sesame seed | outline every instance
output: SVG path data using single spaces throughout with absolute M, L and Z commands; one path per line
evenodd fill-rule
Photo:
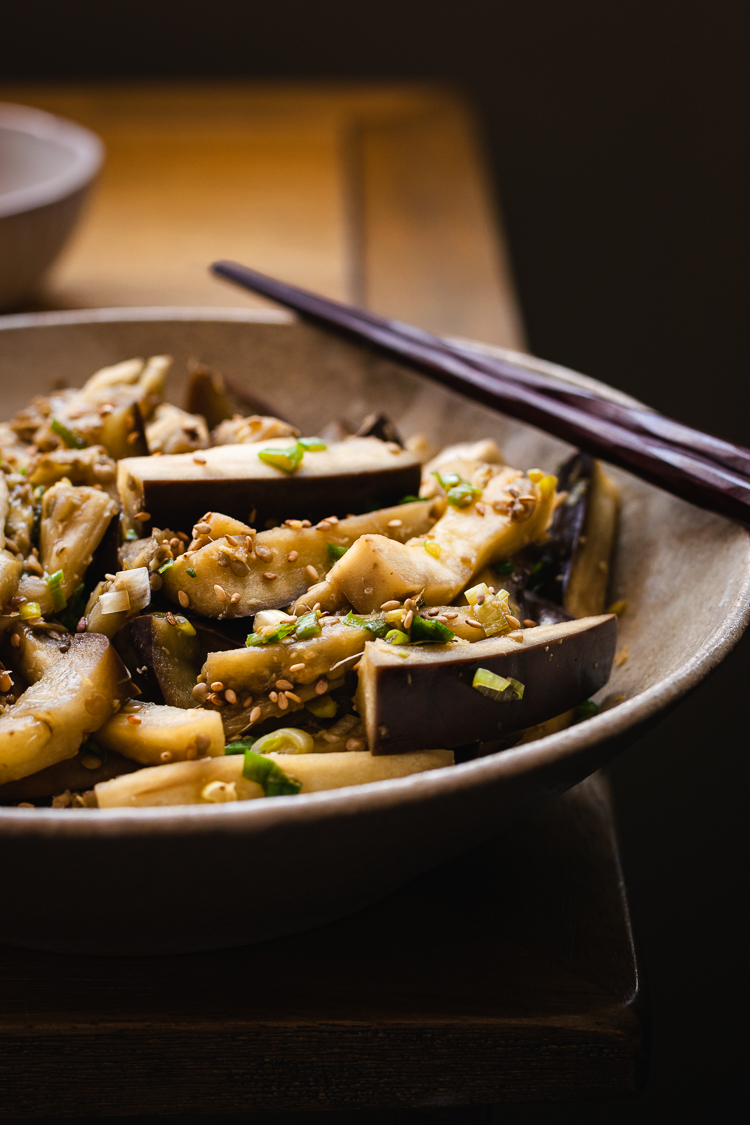
M 316 525 L 316 529 L 326 531 L 330 530 L 332 525 L 329 520 L 322 520 Z
M 328 690 L 328 681 L 323 677 L 316 683 L 315 688 L 315 692 L 320 695 L 325 694 Z
M 172 626 L 176 626 L 176 619 L 174 615 L 171 611 L 167 611 L 166 618 L 168 624 Z
M 305 662 L 297 663 L 290 666 L 290 672 L 294 673 L 305 669 Z
M 140 435 L 138 431 L 134 430 L 127 435 L 126 441 L 130 444 L 135 444 L 138 440 Z
M 466 624 L 472 627 L 481 629 L 482 627 L 481 623 L 471 618 L 467 617 L 465 620 Z
M 256 706 L 250 713 L 249 720 L 251 723 L 255 723 L 261 718 L 262 711 L 260 706 Z
M 405 629 L 409 629 L 413 621 L 414 617 L 414 612 L 410 609 L 406 614 L 403 620 L 403 624 Z
M 127 715 L 127 720 L 130 724 L 135 725 L 139 725 L 142 721 L 140 717 L 132 714 Z
M 272 572 L 263 572 L 263 577 L 267 580 L 273 580 L 277 578 L 276 574 Z
M 477 604 L 481 606 L 482 605 L 483 605 L 485 600 L 485 596 L 483 592 L 480 591 L 478 595 L 477 596 Z
M 295 550 L 293 550 L 288 553 L 287 557 L 287 561 L 291 563 L 295 562 L 299 558 L 299 553 Z
M 313 582 L 319 582 L 319 575 L 315 567 L 311 565 L 306 565 L 305 570 L 306 574 L 311 578 Z
M 10 676 L 6 671 L 0 677 L 0 692 L 7 693 L 11 688 L 12 684 L 12 680 Z
M 395 518 L 387 522 L 387 527 L 394 528 L 398 528 L 403 525 L 403 521 L 399 519 Z
M 171 751 L 168 750 L 161 752 L 160 757 L 161 760 L 166 763 L 170 762 L 172 759 L 172 755 Z
M 134 518 L 140 521 L 147 521 L 151 519 L 151 514 L 144 510 L 137 512 Z
M 386 611 L 394 610 L 399 608 L 401 603 L 398 600 L 392 599 L 385 602 L 380 606 L 381 610 Z
M 476 501 L 474 507 L 477 514 L 483 517 L 486 513 L 486 505 L 480 501 Z
M 529 628 L 537 626 L 537 622 L 532 619 L 523 619 L 523 626 Z
M 243 699 L 242 704 L 243 708 L 246 709 L 250 707 L 252 703 L 253 699 L 252 695 L 248 695 Z
M 214 704 L 215 706 L 220 707 L 225 705 L 225 700 L 217 693 L 213 693 L 208 696 L 208 701 Z
M 202 535 L 209 535 L 211 531 L 210 525 L 204 522 L 202 522 L 195 525 L 193 529 L 193 534 L 196 538 Z
M 224 689 L 224 685 L 222 681 L 216 681 L 211 683 L 210 687 L 212 692 L 220 692 Z
M 436 617 L 440 612 L 439 607 L 432 607 L 427 610 L 427 617 Z
M 203 752 L 209 748 L 210 744 L 210 738 L 207 734 L 202 732 L 196 736 L 195 744 L 198 751 Z
M 225 694 L 226 701 L 231 705 L 235 705 L 237 702 L 237 697 L 235 692 L 231 689 L 226 689 Z
M 213 588 L 215 594 L 218 599 L 223 602 L 228 600 L 228 596 L 222 586 L 215 584 Z
M 241 597 L 240 593 L 236 592 L 231 596 L 230 600 L 230 604 L 234 605 L 238 603 Z
M 280 679 L 275 682 L 275 687 L 279 690 L 293 690 L 294 684 L 285 679 Z
M 517 633 L 513 632 L 513 633 L 508 634 L 509 638 L 519 643 L 523 643 L 524 638 L 522 633 Z
M 208 688 L 206 684 L 197 684 L 192 690 L 192 695 L 195 700 L 200 703 L 206 700 L 208 693 Z
M 452 611 L 446 613 L 443 615 L 447 621 L 451 621 L 455 620 L 458 616 L 457 612 Z
M 278 693 L 274 691 L 270 691 L 269 694 L 269 698 L 271 702 L 276 703 L 278 700 Z
M 87 627 L 87 618 L 84 616 L 79 619 L 79 620 L 76 626 L 76 633 L 82 633 L 86 631 Z
M 282 693 L 278 697 L 278 705 L 281 711 L 288 709 L 289 704 L 286 695 Z
M 303 525 L 301 520 L 295 519 L 288 519 L 284 521 L 286 526 L 295 529 L 301 529 Z
M 255 552 L 258 557 L 263 560 L 269 560 L 272 556 L 272 551 L 267 547 L 261 544 L 256 543 Z
M 216 561 L 218 565 L 224 568 L 228 567 L 230 564 L 230 558 L 228 554 L 223 551 L 219 551 L 216 557 Z
M 321 610 L 321 604 L 320 602 L 316 602 L 313 607 L 313 612 L 317 612 Z
M 102 760 L 92 755 L 83 755 L 80 760 L 82 765 L 87 769 L 92 770 L 100 768 L 102 764 Z
M 188 594 L 181 590 L 178 593 L 178 599 L 179 603 L 183 608 L 187 608 L 189 605 L 189 599 Z
M 193 459 L 194 462 L 199 465 L 205 465 L 207 460 L 203 457 L 198 456 L 194 456 Z
M 364 744 L 362 740 L 355 738 L 349 738 L 346 743 L 346 751 L 362 751 L 364 748 Z
M 291 691 L 287 691 L 284 693 L 287 699 L 291 700 L 296 703 L 301 703 L 302 701 L 298 695 Z
M 434 618 L 434 620 L 441 623 L 445 623 L 447 622 L 447 618 L 445 615 L 441 614 L 437 614 Z
M 230 566 L 233 573 L 239 577 L 243 577 L 247 575 L 249 571 L 247 564 L 241 559 L 234 558 L 230 560 Z
M 306 519 L 301 521 L 301 527 L 304 528 L 311 528 L 311 521 Z
M 515 629 L 520 628 L 521 622 L 514 616 L 510 615 L 506 615 L 506 621 Z

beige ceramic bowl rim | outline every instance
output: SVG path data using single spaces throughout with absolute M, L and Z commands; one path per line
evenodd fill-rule
M 30 828 L 36 836 L 65 839 L 95 836 L 166 835 L 187 830 L 193 833 L 260 831 L 279 820 L 299 824 L 437 799 L 447 792 L 467 794 L 489 782 L 535 772 L 550 764 L 574 759 L 601 742 L 619 739 L 631 728 L 645 726 L 701 682 L 720 663 L 740 639 L 750 619 L 750 532 L 743 530 L 745 541 L 745 569 L 740 591 L 728 613 L 685 665 L 633 698 L 603 712 L 584 723 L 514 749 L 444 769 L 354 787 L 292 797 L 281 797 L 217 806 L 179 806 L 163 808 L 75 810 L 0 808 L 0 825 L 6 833 L 24 835 Z M 0 316 L 0 331 L 20 328 L 112 322 L 174 321 L 201 321 L 287 324 L 295 321 L 292 315 L 277 310 L 166 307 L 86 310 Z M 590 386 L 609 398 L 632 401 L 606 385 L 567 369 L 512 350 L 492 347 L 492 352 L 570 382 Z
M 12 191 L 0 193 L 0 218 L 16 215 L 58 202 L 85 187 L 98 173 L 104 158 L 104 147 L 99 137 L 88 129 L 76 123 L 35 108 L 13 103 L 0 102 L 0 129 L 5 128 L 27 134 L 43 141 L 51 141 L 72 153 L 74 160 L 65 170 L 43 181 Z

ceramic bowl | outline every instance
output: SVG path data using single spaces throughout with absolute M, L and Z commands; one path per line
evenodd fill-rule
M 344 790 L 218 806 L 107 810 L 0 809 L 0 866 L 4 875 L 0 942 L 47 950 L 102 954 L 146 954 L 219 949 L 302 930 L 369 904 L 425 870 L 471 848 L 537 804 L 573 786 L 625 748 L 704 678 L 738 640 L 748 619 L 750 584 L 750 534 L 737 524 L 709 514 L 617 470 L 623 503 L 610 596 L 627 600 L 612 679 L 597 697 L 603 711 L 588 722 L 515 749 L 440 771 Z M 246 310 L 132 309 L 7 317 L 0 321 L 0 371 L 5 416 L 58 379 L 77 385 L 100 366 L 134 355 L 168 352 L 175 356 L 174 395 L 188 359 L 204 360 L 249 386 L 310 433 L 335 416 L 356 425 L 371 409 L 386 409 L 404 433 L 421 432 L 439 443 L 493 436 L 511 464 L 553 466 L 569 451 L 561 442 L 433 385 L 423 377 L 284 315 Z M 528 366 L 576 382 L 582 377 L 531 358 L 512 356 Z M 597 384 L 601 393 L 622 397 Z
M 28 297 L 41 277 L 60 252 L 73 229 L 103 158 L 103 145 L 92 132 L 74 123 L 33 108 L 0 102 L 0 309 L 12 308 Z

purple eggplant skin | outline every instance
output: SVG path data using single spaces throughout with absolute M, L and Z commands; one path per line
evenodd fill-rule
M 617 638 L 617 618 L 612 614 L 526 629 L 523 644 L 508 638 L 491 638 L 466 645 L 428 646 L 399 651 L 382 642 L 368 643 L 359 670 L 360 683 L 356 703 L 366 726 L 369 746 L 373 754 L 399 753 L 437 747 L 446 748 L 503 738 L 515 731 L 544 722 L 585 701 L 608 682 Z M 486 697 L 471 685 L 479 668 L 524 684 L 523 699 L 497 702 Z
M 383 441 L 397 444 L 403 448 L 404 443 L 396 428 L 386 413 L 376 412 L 366 415 L 356 432 L 356 436 L 362 437 L 373 436 Z
M 420 467 L 417 463 L 393 468 L 319 477 L 283 477 L 254 480 L 247 479 L 163 480 L 144 481 L 143 504 L 151 519 L 143 527 L 166 526 L 189 529 L 208 511 L 216 511 L 245 522 L 254 511 L 253 524 L 259 528 L 273 526 L 288 518 L 308 519 L 315 522 L 333 514 L 343 519 L 346 515 L 397 505 L 405 495 L 418 495 L 421 476 Z

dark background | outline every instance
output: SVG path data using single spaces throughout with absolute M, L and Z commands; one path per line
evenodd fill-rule
M 584 0 L 462 0 L 286 0 L 275 5 L 217 0 L 199 7 L 156 0 L 114 5 L 95 0 L 19 0 L 3 14 L 3 80 L 109 78 L 428 79 L 454 83 L 470 97 L 479 115 L 502 208 L 531 351 L 612 383 L 681 420 L 749 445 L 747 344 L 743 321 L 747 263 L 748 10 L 747 3 Z M 746 708 L 749 643 L 745 641 L 696 694 L 612 767 L 635 924 L 651 989 L 654 1024 L 652 1076 L 646 1093 L 633 1103 L 507 1108 L 497 1114 L 501 1121 L 662 1121 L 669 1112 L 683 1120 L 733 1122 L 747 1112 L 745 1011 L 747 943 L 741 920 L 750 786 Z

